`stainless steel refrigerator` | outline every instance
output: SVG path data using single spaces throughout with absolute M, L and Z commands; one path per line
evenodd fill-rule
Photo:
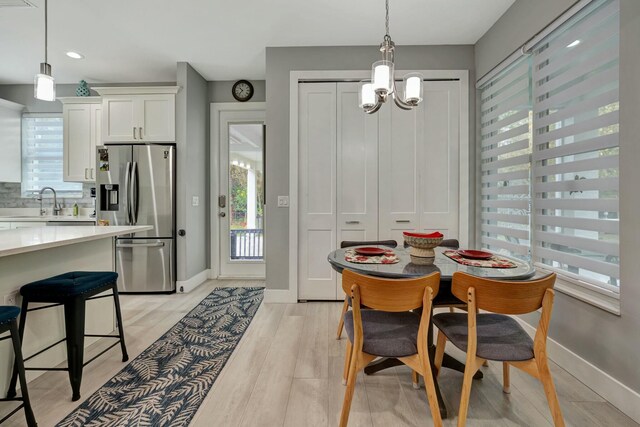
M 166 293 L 175 292 L 176 285 L 175 274 L 175 146 L 154 144 L 140 145 L 110 145 L 97 147 L 97 174 L 96 178 L 97 192 L 96 211 L 98 220 L 106 220 L 111 225 L 153 225 L 152 230 L 120 237 L 116 241 L 115 263 L 118 274 L 118 288 L 121 293 Z

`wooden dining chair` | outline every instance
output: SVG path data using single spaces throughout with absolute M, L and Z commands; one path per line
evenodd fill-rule
M 436 272 L 428 276 L 414 279 L 387 279 L 361 275 L 345 269 L 342 278 L 342 287 L 352 301 L 352 310 L 345 313 L 344 320 L 348 338 L 345 360 L 346 387 L 340 422 L 341 427 L 347 425 L 358 372 L 362 370 L 377 357 L 390 357 L 397 358 L 414 371 L 414 384 L 419 374 L 424 377 L 426 393 L 434 425 L 440 427 L 442 424 L 427 345 L 432 300 L 438 292 L 440 273 Z M 421 308 L 423 313 L 410 312 Z M 370 307 L 364 310 L 361 306 Z
M 538 379 L 542 382 L 555 427 L 565 426 L 547 359 L 546 343 L 554 296 L 555 273 L 532 281 L 501 281 L 485 279 L 457 271 L 453 276 L 452 290 L 454 295 L 468 303 L 468 313 L 443 313 L 433 316 L 433 323 L 439 330 L 434 364 L 438 375 L 440 369 L 447 340 L 467 354 L 457 427 L 465 427 L 473 375 L 486 360 L 503 362 L 503 392 L 509 393 L 510 383 L 509 366 L 518 368 Z M 542 308 L 537 331 L 533 340 L 511 315 L 521 315 L 535 311 Z M 484 310 L 491 313 L 477 313 L 476 309 Z
M 396 248 L 398 245 L 397 241 L 393 240 L 382 240 L 380 241 L 342 241 L 340 245 L 341 249 L 350 247 L 370 245 L 373 246 L 385 246 L 391 248 Z M 350 304 L 350 299 L 347 293 L 345 297 L 339 322 L 338 326 L 336 339 L 340 341 L 344 325 L 344 314 L 348 311 Z

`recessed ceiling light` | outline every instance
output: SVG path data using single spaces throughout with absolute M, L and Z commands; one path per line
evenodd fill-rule
M 574 41 L 568 45 L 567 44 L 567 48 L 575 47 L 576 46 L 580 44 L 581 42 L 580 40 L 576 40 Z
M 81 54 L 73 51 L 69 51 L 65 54 L 69 57 L 75 59 L 84 59 L 84 55 Z

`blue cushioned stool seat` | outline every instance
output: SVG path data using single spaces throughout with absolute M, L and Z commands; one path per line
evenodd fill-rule
M 118 277 L 117 273 L 108 271 L 100 272 L 89 272 L 77 271 L 67 273 L 30 283 L 21 287 L 20 292 L 23 297 L 27 297 L 32 301 L 41 301 L 48 302 L 62 298 L 74 297 L 83 294 L 90 293 L 116 282 Z
M 20 309 L 15 306 L 0 306 L 0 325 L 8 323 L 16 319 L 20 313 Z
M 420 315 L 412 312 L 403 312 L 395 313 L 366 309 L 361 311 L 361 316 L 363 327 L 363 351 L 369 354 L 384 357 L 404 357 L 417 354 L 417 339 L 420 322 Z M 344 323 L 347 334 L 352 343 L 354 338 L 353 329 L 353 311 L 348 311 L 344 316 Z
M 481 358 L 496 361 L 522 361 L 534 358 L 533 341 L 523 328 L 511 317 L 499 314 L 477 314 L 476 321 L 477 346 L 476 355 Z M 433 323 L 447 338 L 453 345 L 466 352 L 468 343 L 468 313 L 442 313 L 433 316 Z

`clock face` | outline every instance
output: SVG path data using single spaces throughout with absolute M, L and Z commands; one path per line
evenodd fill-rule
M 232 93 L 235 99 L 242 102 L 248 101 L 252 97 L 254 89 L 250 82 L 244 80 L 240 80 L 234 84 L 232 89 Z

